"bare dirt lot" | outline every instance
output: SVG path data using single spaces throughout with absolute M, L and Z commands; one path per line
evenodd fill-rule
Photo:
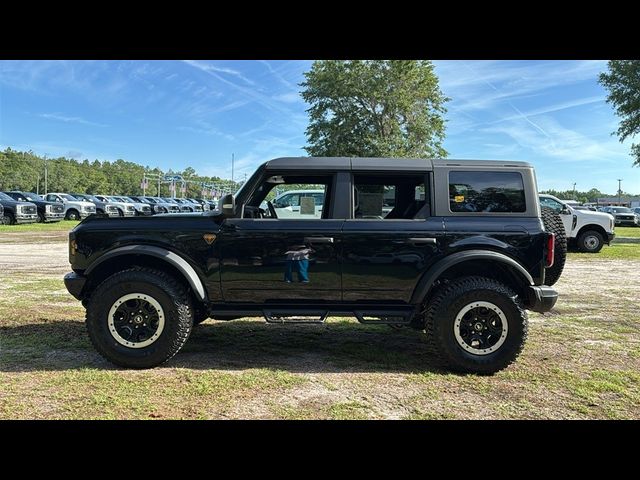
M 557 288 L 561 295 L 556 309 L 545 316 L 531 313 L 529 341 L 517 363 L 492 377 L 450 374 L 425 352 L 422 332 L 359 325 L 354 319 L 332 319 L 323 326 L 283 326 L 266 324 L 258 318 L 232 322 L 208 321 L 196 328 L 182 352 L 165 366 L 145 371 L 120 370 L 102 359 L 90 346 L 83 324 L 84 308 L 65 291 L 61 276 L 68 271 L 66 232 L 14 232 L 0 235 L 0 418 L 505 418 L 640 418 L 640 260 L 603 258 L 596 255 L 571 255 Z

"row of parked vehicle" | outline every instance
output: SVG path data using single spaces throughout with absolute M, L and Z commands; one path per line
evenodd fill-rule
M 141 196 L 117 196 L 95 195 L 76 193 L 49 193 L 45 195 L 38 195 L 31 192 L 9 191 L 0 193 L 0 223 L 17 224 L 41 222 L 56 222 L 63 219 L 72 220 L 78 220 L 83 219 L 93 214 L 105 214 L 111 217 L 125 217 L 151 215 L 165 213 L 176 213 L 203 212 L 216 208 L 216 203 L 210 200 L 191 198 L 176 198 Z
M 640 207 L 635 207 L 631 208 L 620 206 L 608 206 L 606 207 L 600 207 L 598 211 L 610 214 L 614 217 L 616 227 L 617 226 L 631 226 L 640 227 Z

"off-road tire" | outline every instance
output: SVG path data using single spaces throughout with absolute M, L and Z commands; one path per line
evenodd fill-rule
M 453 281 L 441 287 L 431 299 L 426 309 L 426 320 L 425 324 L 427 348 L 454 371 L 487 375 L 500 371 L 513 363 L 522 350 L 526 341 L 528 329 L 527 315 L 516 293 L 504 284 L 496 280 L 477 276 L 468 276 Z M 474 301 L 490 302 L 501 309 L 507 319 L 508 331 L 503 344 L 492 353 L 481 355 L 470 353 L 461 347 L 455 337 L 454 328 L 456 316 L 463 308 Z
M 577 245 L 578 249 L 582 252 L 591 253 L 596 253 L 600 252 L 603 247 L 604 243 L 604 239 L 602 235 L 598 232 L 594 230 L 590 230 L 584 232 L 580 234 L 577 240 Z
M 169 360 L 180 350 L 190 335 L 193 323 L 193 312 L 189 295 L 185 287 L 174 278 L 166 273 L 149 268 L 133 267 L 133 268 L 116 273 L 104 280 L 91 294 L 86 306 L 86 324 L 91 342 L 100 354 L 109 361 L 121 367 L 141 369 L 155 367 Z M 165 323 L 164 328 L 156 341 L 143 348 L 130 348 L 117 342 L 108 329 L 108 317 L 112 305 L 124 295 L 138 292 L 150 296 L 158 302 L 164 311 Z
M 555 235 L 554 261 L 553 265 L 545 270 L 545 284 L 552 287 L 559 279 L 562 273 L 566 261 L 567 249 L 567 241 L 565 229 L 560 215 L 552 209 L 548 207 L 541 207 L 541 215 L 544 225 L 545 231 L 556 234 Z

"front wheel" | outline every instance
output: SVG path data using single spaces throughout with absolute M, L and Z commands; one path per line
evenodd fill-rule
M 492 374 L 505 368 L 515 360 L 521 351 L 526 340 L 528 324 L 527 315 L 516 295 L 509 287 L 498 281 L 484 277 L 470 276 L 449 282 L 433 297 L 427 309 L 426 323 L 427 341 L 433 352 L 441 358 L 454 370 L 467 373 Z
M 604 240 L 602 235 L 599 232 L 591 230 L 593 231 L 587 231 L 580 234 L 577 240 L 577 245 L 580 251 L 590 253 L 598 253 L 602 248 L 604 244 Z
M 80 217 L 79 213 L 75 210 L 69 210 L 67 213 L 66 218 L 67 220 L 71 220 L 75 221 L 80 219 Z
M 86 325 L 92 344 L 102 356 L 116 365 L 129 368 L 150 368 L 162 364 L 174 356 L 183 346 L 190 334 L 193 322 L 193 312 L 189 296 L 184 286 L 166 273 L 148 268 L 135 267 L 110 276 L 93 291 L 87 303 Z

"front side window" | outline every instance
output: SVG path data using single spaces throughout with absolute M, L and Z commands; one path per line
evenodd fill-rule
M 484 212 L 507 213 L 526 212 L 526 207 L 523 179 L 521 174 L 517 172 L 496 172 L 484 171 L 480 172 L 464 171 L 451 171 L 449 175 L 449 197 L 450 211 L 456 213 L 475 213 Z
M 329 209 L 324 200 L 330 198 L 330 191 L 333 180 L 333 175 L 273 175 L 269 174 L 252 192 L 243 209 L 243 218 L 263 218 L 304 220 L 328 218 Z

